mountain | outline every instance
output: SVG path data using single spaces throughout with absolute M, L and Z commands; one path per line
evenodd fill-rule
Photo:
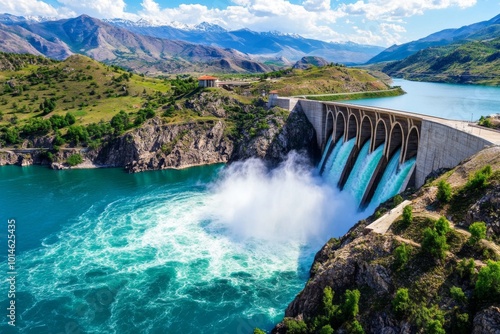
M 174 23 L 167 25 L 161 25 L 155 24 L 145 25 L 143 20 L 136 22 L 119 19 L 113 19 L 106 22 L 139 34 L 161 38 L 175 39 L 190 42 L 235 49 L 241 52 L 260 56 L 264 59 L 271 58 L 284 57 L 293 61 L 297 61 L 304 56 L 317 56 L 325 58 L 330 62 L 336 62 L 348 64 L 363 63 L 383 50 L 382 46 L 362 45 L 350 42 L 344 43 L 333 43 L 304 38 L 295 34 L 285 34 L 278 32 L 257 32 L 247 29 L 228 31 L 217 25 L 204 22 L 196 26 L 184 26 Z
M 498 15 L 489 20 L 462 27 L 457 29 L 448 29 L 437 32 L 421 39 L 400 45 L 393 45 L 371 59 L 366 63 L 369 64 L 398 60 L 401 60 L 421 50 L 431 47 L 436 47 L 469 40 L 478 40 L 498 37 L 500 34 L 500 15 Z
M 176 73 L 190 71 L 201 71 L 258 72 L 269 71 L 269 67 L 253 60 L 250 56 L 238 51 L 211 46 L 205 46 L 177 40 L 175 41 L 167 39 L 136 34 L 130 31 L 88 16 L 83 15 L 76 18 L 54 21 L 47 21 L 35 22 L 21 19 L 17 22 L 11 18 L 9 25 L 0 25 L 0 35 L 2 39 L 0 46 L 1 51 L 42 55 L 61 60 L 74 53 L 84 54 L 100 61 L 118 65 L 146 73 L 154 74 L 165 73 Z
M 382 68 L 383 72 L 391 76 L 402 77 L 412 80 L 416 80 L 461 83 L 469 83 L 495 85 L 500 85 L 500 37 L 482 41 L 474 41 L 424 49 L 402 60 L 389 63 Z

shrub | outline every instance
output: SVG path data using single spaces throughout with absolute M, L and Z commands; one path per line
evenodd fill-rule
M 365 332 L 361 324 L 356 320 L 352 321 L 347 327 L 348 333 L 351 334 L 364 334 Z
M 456 302 L 461 303 L 465 303 L 467 299 L 463 291 L 463 290 L 459 287 L 454 286 L 450 288 L 450 293 L 452 297 Z
M 342 314 L 345 320 L 353 319 L 359 312 L 359 305 L 360 294 L 359 290 L 351 290 L 347 289 L 345 293 L 345 300 L 343 305 L 342 306 Z
M 465 334 L 471 332 L 470 328 L 469 315 L 466 313 L 456 313 L 454 316 L 454 320 L 452 321 L 453 333 Z
M 472 279 L 475 273 L 475 264 L 474 259 L 470 258 L 469 260 L 463 259 L 459 262 L 456 269 L 461 278 L 464 278 L 468 277 Z
M 394 251 L 395 263 L 396 268 L 401 268 L 408 262 L 411 251 L 411 246 L 409 246 L 404 243 L 397 247 L 396 247 Z
M 326 325 L 324 326 L 320 329 L 319 334 L 333 334 L 334 332 L 334 331 L 330 325 Z
M 81 142 L 85 142 L 87 141 L 89 137 L 88 132 L 85 127 L 78 125 L 73 125 L 68 128 L 68 130 L 66 135 L 68 139 L 68 140 L 73 142 L 77 145 Z
M 427 325 L 425 333 L 430 334 L 446 334 L 445 330 L 443 329 L 442 324 L 439 320 L 430 320 Z
M 488 264 L 480 270 L 477 281 L 475 287 L 475 293 L 478 298 L 482 300 L 488 300 L 498 301 L 500 298 L 500 262 L 488 261 Z
M 466 183 L 465 188 L 467 190 L 472 191 L 483 188 L 487 185 L 488 178 L 490 177 L 492 173 L 492 169 L 490 165 L 487 165 L 475 173 L 473 177 Z
M 483 222 L 475 222 L 469 226 L 469 231 L 471 234 L 470 239 L 469 237 L 469 242 L 473 245 L 477 244 L 480 240 L 486 238 L 486 234 L 487 228 L 485 223 Z
M 287 333 L 294 334 L 306 334 L 307 332 L 307 327 L 306 323 L 302 320 L 296 320 L 289 318 L 285 318 L 284 322 L 287 329 Z
M 451 187 L 449 183 L 443 180 L 441 180 L 438 184 L 438 188 L 437 197 L 438 201 L 442 203 L 448 203 L 451 199 L 452 195 L 452 191 Z
M 67 125 L 73 125 L 76 121 L 76 119 L 74 115 L 70 113 L 66 113 L 65 117 L 65 121 L 69 124 Z
M 265 331 L 262 330 L 258 328 L 255 328 L 253 332 L 253 334 L 266 334 Z
M 114 128 L 116 133 L 121 133 L 125 130 L 127 130 L 130 126 L 130 120 L 128 114 L 125 113 L 122 109 L 119 113 L 114 116 L 113 117 L 110 122 L 112 127 Z
M 413 209 L 411 205 L 408 205 L 404 207 L 403 212 L 403 216 L 402 214 L 404 224 L 407 226 L 411 224 L 413 220 L 413 216 L 412 211 Z
M 422 243 L 422 251 L 427 254 L 434 258 L 443 259 L 445 258 L 446 252 L 448 246 L 446 242 L 446 238 L 444 235 L 440 235 L 435 229 L 427 228 L 424 231 L 424 237 Z
M 82 156 L 79 154 L 73 154 L 68 157 L 67 162 L 70 166 L 75 166 L 83 162 Z
M 393 201 L 393 207 L 395 207 L 402 203 L 403 202 L 403 198 L 398 194 L 399 195 L 394 196 Z
M 449 233 L 451 229 L 450 226 L 449 221 L 444 217 L 440 217 L 435 224 L 435 229 L 437 233 L 441 236 L 444 236 Z
M 392 302 L 392 306 L 394 311 L 398 316 L 402 316 L 410 310 L 410 301 L 409 296 L 408 289 L 404 288 L 399 288 L 401 289 L 398 289 L 394 298 Z

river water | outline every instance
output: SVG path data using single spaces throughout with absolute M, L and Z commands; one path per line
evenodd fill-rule
M 8 166 L 0 167 L 0 230 L 0 280 L 0 308 L 5 311 L 12 299 L 16 301 L 16 327 L 9 326 L 5 315 L 0 323 L 0 333 L 252 333 L 254 326 L 269 330 L 283 317 L 285 308 L 305 284 L 314 255 L 331 236 L 340 236 L 366 214 L 357 212 L 357 206 L 348 193 L 340 193 L 326 182 L 300 156 L 293 155 L 277 169 L 270 172 L 256 159 L 226 167 L 219 165 L 131 174 L 115 169 L 53 171 L 39 166 L 24 167 Z M 500 92 L 498 88 L 419 83 L 395 79 L 409 94 L 400 97 L 354 101 L 359 103 L 462 119 L 499 112 Z M 7 218 L 16 220 L 16 297 L 8 297 Z
M 378 98 L 354 100 L 349 102 L 355 104 L 380 107 L 417 113 L 450 119 L 471 121 L 479 119 L 480 116 L 487 116 L 493 114 L 500 113 L 500 87 L 493 87 L 473 85 L 466 85 L 439 83 L 421 82 L 410 81 L 402 79 L 393 79 L 393 85 L 402 87 L 407 93 L 403 95 L 395 97 Z

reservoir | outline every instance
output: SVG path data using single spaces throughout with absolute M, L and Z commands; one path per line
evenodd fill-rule
M 500 87 L 495 87 L 472 85 L 466 85 L 409 81 L 402 79 L 393 79 L 392 85 L 397 86 L 401 86 L 407 94 L 395 97 L 378 98 L 354 100 L 352 103 L 366 106 L 373 106 L 417 113 L 450 119 L 471 121 L 472 120 L 478 120 L 480 116 L 487 116 L 493 114 L 500 113 Z

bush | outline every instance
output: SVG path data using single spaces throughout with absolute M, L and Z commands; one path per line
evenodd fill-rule
M 333 334 L 334 332 L 334 331 L 330 325 L 326 325 L 324 326 L 320 329 L 319 334 Z
M 475 264 L 474 259 L 470 258 L 469 260 L 463 259 L 459 262 L 456 269 L 458 273 L 461 278 L 466 278 L 467 276 L 470 280 L 474 277 L 475 273 Z
M 81 142 L 85 142 L 87 141 L 89 137 L 88 132 L 85 127 L 78 125 L 74 125 L 69 127 L 66 135 L 68 140 L 74 142 L 76 146 L 77 145 Z
M 486 238 L 486 234 L 487 228 L 485 223 L 483 222 L 475 222 L 469 226 L 469 231 L 471 234 L 470 239 L 469 237 L 469 242 L 473 245 L 477 244 L 480 240 Z
M 445 217 L 440 217 L 435 224 L 435 229 L 437 233 L 441 236 L 446 236 L 450 231 L 451 230 L 449 222 Z
M 253 332 L 253 334 L 266 334 L 265 331 L 262 330 L 258 328 L 255 328 Z
M 66 121 L 68 125 L 73 125 L 76 121 L 76 119 L 74 115 L 70 113 L 66 113 L 65 117 L 65 121 Z
M 112 127 L 114 128 L 116 133 L 121 133 L 126 130 L 129 129 L 130 125 L 130 120 L 128 114 L 126 114 L 122 109 L 119 113 L 112 117 L 111 122 L 110 122 Z
M 450 288 L 450 293 L 452 297 L 456 302 L 461 303 L 465 303 L 467 299 L 463 291 L 460 287 L 458 287 L 454 286 Z
M 359 305 L 360 294 L 359 290 L 351 290 L 347 289 L 345 293 L 345 300 L 343 305 L 342 306 L 342 314 L 344 318 L 344 320 L 349 320 L 354 318 L 359 312 Z
M 296 320 L 289 318 L 285 318 L 284 322 L 287 329 L 287 333 L 292 334 L 307 334 L 307 327 L 306 323 L 302 320 Z
M 347 327 L 348 333 L 351 334 L 364 334 L 365 332 L 363 328 L 360 323 L 356 320 L 352 321 Z
M 488 264 L 480 270 L 477 281 L 475 287 L 475 295 L 481 300 L 489 300 L 496 301 L 500 300 L 500 262 L 488 261 Z
M 395 207 L 402 203 L 403 202 L 403 198 L 398 194 L 399 195 L 394 196 L 393 201 L 393 207 Z
M 399 288 L 401 289 L 398 289 L 394 298 L 392 302 L 392 307 L 396 315 L 401 316 L 402 316 L 407 313 L 410 309 L 410 301 L 409 296 L 408 289 L 404 288 Z
M 75 166 L 83 162 L 82 156 L 79 154 L 72 154 L 72 155 L 68 157 L 67 162 L 70 166 Z
M 403 243 L 394 250 L 395 264 L 396 268 L 400 269 L 401 268 L 408 262 L 410 256 L 411 250 L 411 246 L 407 245 Z
M 403 216 L 402 214 L 403 219 L 403 223 L 407 226 L 411 224 L 413 220 L 412 209 L 413 211 L 413 209 L 411 205 L 408 205 L 404 207 L 403 212 Z
M 442 203 L 446 203 L 450 202 L 452 196 L 452 192 L 451 185 L 447 182 L 443 180 L 441 180 L 438 184 L 438 188 L 437 197 L 438 201 Z
M 51 121 L 40 118 L 31 118 L 24 126 L 22 129 L 23 135 L 28 136 L 33 135 L 37 136 L 40 135 L 44 135 L 51 131 L 52 130 L 52 126 Z
M 427 228 L 424 231 L 424 237 L 422 243 L 422 251 L 427 254 L 434 258 L 443 259 L 445 258 L 446 252 L 448 246 L 446 242 L 446 238 L 444 235 L 440 235 L 435 229 Z
M 425 333 L 430 334 L 446 334 L 445 330 L 443 329 L 442 324 L 439 320 L 432 320 L 428 322 Z
M 492 173 L 492 169 L 490 165 L 487 165 L 475 173 L 473 177 L 466 183 L 465 188 L 467 190 L 472 191 L 483 188 L 487 185 L 487 182 Z

